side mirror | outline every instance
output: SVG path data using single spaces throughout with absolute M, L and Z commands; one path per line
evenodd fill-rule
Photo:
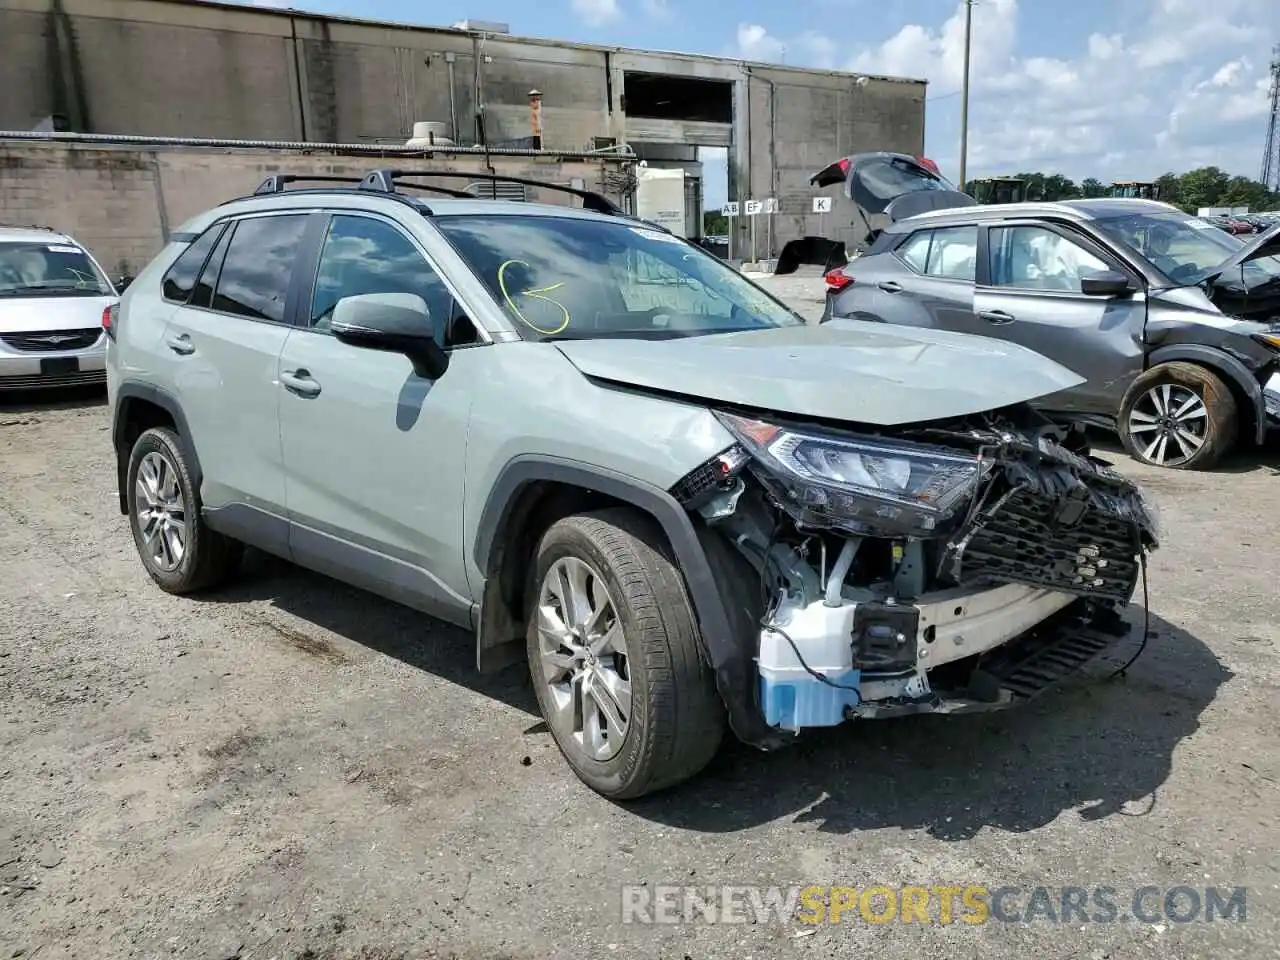
M 123 293 L 133 281 L 134 278 L 130 276 L 120 276 L 113 281 L 112 284 L 118 293 Z
M 1087 295 L 1106 297 L 1127 296 L 1137 291 L 1126 274 L 1115 271 L 1098 271 L 1088 276 L 1081 278 L 1081 292 Z
M 339 341 L 356 347 L 400 353 L 408 357 L 412 363 L 415 374 L 425 379 L 436 380 L 443 375 L 449 365 L 449 356 L 436 341 L 432 321 L 426 303 L 419 295 L 403 293 L 362 294 L 343 298 L 335 306 L 329 330 Z

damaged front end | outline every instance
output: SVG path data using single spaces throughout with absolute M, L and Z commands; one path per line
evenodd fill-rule
M 670 492 L 701 521 L 700 532 L 739 643 L 710 655 L 737 736 L 763 748 L 781 743 L 780 733 L 838 724 L 852 718 L 997 709 L 1027 699 L 1082 667 L 1131 631 L 1119 612 L 1130 602 L 1159 534 L 1155 508 L 1135 484 L 1088 455 L 1080 438 L 1022 405 L 993 413 L 864 434 L 723 410 L 715 414 L 737 442 L 679 482 Z

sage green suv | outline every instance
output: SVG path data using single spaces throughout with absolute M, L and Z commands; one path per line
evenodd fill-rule
M 812 325 L 711 254 L 589 191 L 539 184 L 570 196 L 567 205 L 483 200 L 442 185 L 446 172 L 411 183 L 395 172 L 375 171 L 358 184 L 294 188 L 287 176 L 190 220 L 131 285 L 108 322 L 108 378 L 121 507 L 150 578 L 171 594 L 216 588 L 234 574 L 247 544 L 457 624 L 474 634 L 477 668 L 487 672 L 527 660 L 543 715 L 568 764 L 590 787 L 612 798 L 633 798 L 691 777 L 712 758 L 725 731 L 767 750 L 805 730 L 870 717 L 996 709 L 1025 700 L 1109 648 L 1131 630 L 1123 614 L 1158 536 L 1155 512 L 1137 487 L 1088 454 L 1079 431 L 1048 424 L 1026 401 L 1079 383 L 1077 375 L 1027 349 L 977 337 L 849 321 Z

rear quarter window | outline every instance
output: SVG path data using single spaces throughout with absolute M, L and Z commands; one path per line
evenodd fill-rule
M 226 223 L 217 223 L 209 228 L 189 245 L 165 273 L 161 283 L 163 297 L 168 300 L 185 304 L 189 299 L 207 259 L 222 233 Z

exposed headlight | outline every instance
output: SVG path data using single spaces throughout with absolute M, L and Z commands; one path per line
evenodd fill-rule
M 950 522 L 962 515 L 991 466 L 975 456 L 932 447 L 876 438 L 847 437 L 800 431 L 769 422 L 717 412 L 717 417 L 779 484 L 790 502 L 816 515 L 815 519 L 852 531 L 904 536 L 935 536 L 947 531 Z

